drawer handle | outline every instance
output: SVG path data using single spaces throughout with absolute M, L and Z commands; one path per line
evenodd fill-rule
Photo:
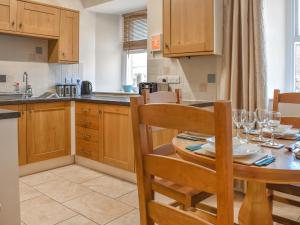
M 84 113 L 88 113 L 92 110 L 88 109 L 82 109 L 81 112 Z
M 86 128 L 87 128 L 91 126 L 91 122 L 86 122 L 82 125 Z
M 91 139 L 91 135 L 87 134 L 83 134 L 81 135 L 82 139 L 84 139 L 85 141 L 89 141 Z

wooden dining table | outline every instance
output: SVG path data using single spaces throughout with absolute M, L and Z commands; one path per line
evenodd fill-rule
M 240 225 L 273 225 L 272 212 L 272 204 L 269 199 L 266 184 L 270 183 L 277 184 L 300 184 L 300 160 L 296 159 L 294 155 L 285 148 L 277 149 L 266 148 L 262 147 L 261 151 L 267 154 L 271 154 L 276 157 L 276 161 L 265 167 L 259 167 L 252 165 L 246 165 L 234 162 L 234 178 L 240 180 L 246 181 L 247 185 L 245 197 L 239 212 L 238 220 Z M 197 154 L 186 149 L 186 147 L 195 144 L 204 143 L 200 141 L 193 141 L 181 139 L 175 137 L 172 142 L 178 155 L 183 159 L 197 164 L 209 167 L 213 169 L 215 168 L 215 159 L 212 157 Z M 278 142 L 288 145 L 295 143 L 295 141 L 287 140 L 278 140 Z

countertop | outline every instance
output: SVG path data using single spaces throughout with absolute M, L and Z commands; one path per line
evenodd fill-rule
M 0 120 L 9 119 L 18 118 L 20 117 L 20 113 L 15 111 L 8 110 L 4 110 L 0 109 Z
M 130 106 L 130 97 L 128 96 L 124 97 L 120 96 L 82 96 L 80 97 L 71 97 L 49 98 L 31 98 L 25 99 L 19 98 L 13 99 L 0 99 L 0 105 L 11 105 L 24 104 L 43 103 L 60 102 L 65 101 L 86 102 L 91 103 L 106 104 L 119 105 Z M 208 107 L 213 106 L 213 102 L 205 101 L 183 101 L 183 104 L 198 107 Z

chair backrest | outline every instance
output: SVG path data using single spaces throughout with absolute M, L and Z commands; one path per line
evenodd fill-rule
M 181 104 L 182 102 L 182 96 L 181 91 L 180 89 L 176 89 L 175 92 L 163 91 L 156 92 L 150 93 L 148 89 L 147 91 L 146 89 L 142 91 L 142 95 L 146 104 L 151 103 L 172 103 Z
M 281 123 L 284 124 L 293 125 L 293 127 L 298 128 L 300 128 L 300 93 L 295 92 L 287 93 L 280 93 L 280 90 L 276 90 L 278 89 L 274 90 L 273 107 L 273 111 L 280 111 L 280 107 L 279 105 L 280 103 L 284 103 L 289 105 L 289 107 L 292 107 L 292 105 L 299 105 L 297 108 L 299 113 L 295 113 L 295 110 L 291 109 L 290 111 L 294 111 L 291 116 L 289 115 L 283 115 L 281 119 Z M 288 111 L 286 108 L 285 111 Z M 284 107 L 287 108 L 288 106 Z
M 144 97 L 131 97 L 131 104 L 134 142 L 136 161 L 136 168 L 139 196 L 141 223 L 143 225 L 163 224 L 172 225 L 194 225 L 211 224 L 212 215 L 204 213 L 193 213 L 184 211 L 155 201 L 153 197 L 153 189 L 154 177 L 162 178 L 187 187 L 217 195 L 217 215 L 214 219 L 216 225 L 233 225 L 233 171 L 232 148 L 232 125 L 231 104 L 228 102 L 216 102 L 214 105 L 214 113 L 194 107 L 172 104 L 144 104 Z M 152 135 L 152 130 L 149 126 L 154 126 L 187 131 L 211 135 L 215 135 L 216 139 L 216 170 L 211 169 L 182 160 L 153 154 Z

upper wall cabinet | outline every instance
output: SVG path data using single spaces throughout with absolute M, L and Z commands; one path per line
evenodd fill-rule
M 60 29 L 60 40 L 53 40 L 49 42 L 49 62 L 72 63 L 79 61 L 79 47 L 78 49 L 79 43 L 79 13 L 77 12 L 65 10 L 61 10 Z
M 52 7 L 33 3 L 18 1 L 17 6 L 17 31 L 24 33 L 38 35 L 57 37 L 59 36 L 60 13 L 60 9 Z
M 15 0 L 0 0 L 0 30 L 11 31 L 12 31 L 16 30 L 16 19 L 17 1 Z
M 30 0 L 0 0 L 0 33 L 45 38 L 49 40 L 49 48 L 48 52 L 49 56 L 49 62 L 54 63 L 79 63 L 79 12 L 69 9 L 62 8 L 57 6 L 53 6 L 41 3 L 34 2 Z
M 222 54 L 222 0 L 164 0 L 164 6 L 163 4 L 164 12 L 163 21 L 164 29 L 164 57 L 174 57 L 189 56 Z

